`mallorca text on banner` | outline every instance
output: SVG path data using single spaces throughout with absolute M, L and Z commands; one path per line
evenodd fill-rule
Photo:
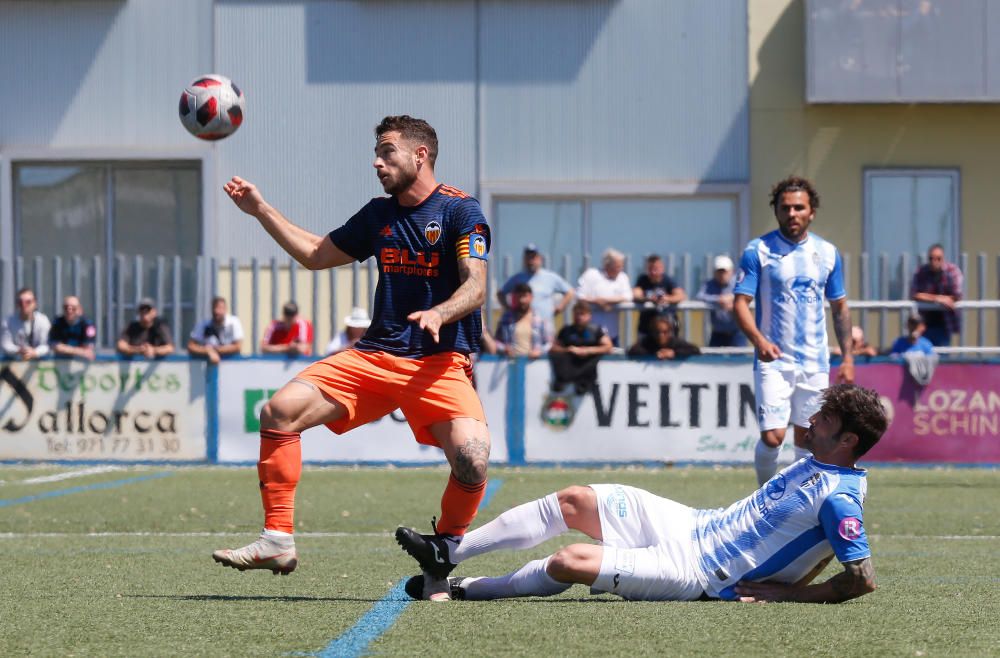
M 186 361 L 108 361 L 43 360 L 30 362 L 0 362 L 0 459 L 151 461 L 189 461 L 206 459 L 205 363 Z

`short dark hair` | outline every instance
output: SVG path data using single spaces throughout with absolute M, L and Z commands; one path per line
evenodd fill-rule
M 575 312 L 582 311 L 590 313 L 592 312 L 591 304 L 586 300 L 579 299 L 574 303 L 573 310 L 574 314 Z
M 428 150 L 428 159 L 432 169 L 434 166 L 438 152 L 438 140 L 435 129 L 426 121 L 406 115 L 398 115 L 396 116 L 387 116 L 376 126 L 375 131 L 376 139 L 387 132 L 398 131 L 404 139 L 411 143 L 426 146 Z
M 211 305 L 214 309 L 214 306 L 220 303 L 227 303 L 227 301 L 225 297 L 220 296 L 216 296 L 212 298 L 211 303 Z
M 889 426 L 886 411 L 876 391 L 849 384 L 839 384 L 827 388 L 823 394 L 822 410 L 837 416 L 841 422 L 841 432 L 850 432 L 858 436 L 858 443 L 855 449 L 855 456 L 860 457 L 867 453 L 879 440 Z
M 298 315 L 299 310 L 297 305 L 295 301 L 289 301 L 284 304 L 282 309 L 283 315 L 288 316 L 293 316 Z
M 26 293 L 31 293 L 32 297 L 37 298 L 33 290 L 29 287 L 23 287 L 17 291 L 15 297 L 19 297 Z
M 660 255 L 654 253 L 647 255 L 646 260 L 646 264 L 649 265 L 663 260 Z
M 533 292 L 531 287 L 528 283 L 524 282 L 519 282 L 511 289 L 514 294 L 532 293 Z
M 803 177 L 793 175 L 775 183 L 771 190 L 771 196 L 769 205 L 776 210 L 779 202 L 783 194 L 787 192 L 806 192 L 809 197 L 811 210 L 817 210 L 820 205 L 820 197 L 811 181 Z

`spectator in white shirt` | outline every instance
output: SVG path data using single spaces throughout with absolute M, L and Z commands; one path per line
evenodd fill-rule
M 228 303 L 223 297 L 215 297 L 212 301 L 212 317 L 198 324 L 191 332 L 187 346 L 188 351 L 191 355 L 204 357 L 214 364 L 218 364 L 223 357 L 239 354 L 244 335 L 240 321 L 235 315 L 228 314 Z
M 602 269 L 590 268 L 583 273 L 578 280 L 577 297 L 590 303 L 592 308 L 592 322 L 604 328 L 614 345 L 618 345 L 619 323 L 616 308 L 618 304 L 631 301 L 633 292 L 628 275 L 624 270 L 624 254 L 612 248 L 607 248 L 602 255 Z
M 345 329 L 341 332 L 333 337 L 326 349 L 326 354 L 328 355 L 349 349 L 354 347 L 355 343 L 363 337 L 371 323 L 371 319 L 365 309 L 361 307 L 354 307 L 349 315 L 344 318 Z
M 37 302 L 34 292 L 29 288 L 23 288 L 17 292 L 17 311 L 3 320 L 0 326 L 0 346 L 7 357 L 27 361 L 46 356 L 49 352 L 48 338 L 51 327 L 50 320 L 44 314 L 37 310 Z

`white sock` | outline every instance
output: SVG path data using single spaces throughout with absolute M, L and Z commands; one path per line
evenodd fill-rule
M 803 458 L 809 457 L 813 454 L 809 449 L 795 445 L 794 448 L 794 459 L 797 461 Z
M 770 447 L 760 439 L 755 447 L 754 463 L 758 481 L 761 486 L 772 477 L 777 471 L 778 456 L 780 451 L 780 446 L 776 447 Z
M 276 530 L 265 529 L 262 533 L 262 537 L 266 538 L 278 545 L 282 547 L 290 547 L 294 546 L 294 534 Z
M 500 549 L 523 549 L 533 547 L 569 530 L 562 515 L 556 492 L 545 497 L 520 505 L 504 512 L 495 519 L 479 528 L 465 534 L 461 543 L 450 556 L 451 560 L 456 563 L 481 554 Z
M 546 568 L 549 558 L 529 562 L 518 570 L 504 576 L 494 578 L 488 577 L 463 579 L 461 584 L 465 589 L 466 600 L 485 600 L 526 596 L 550 596 L 563 592 L 573 584 L 558 582 L 546 573 Z

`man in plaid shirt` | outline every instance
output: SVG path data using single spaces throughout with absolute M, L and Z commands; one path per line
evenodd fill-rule
M 951 335 L 960 331 L 960 316 L 955 307 L 956 302 L 962 299 L 963 275 L 958 266 L 945 260 L 945 253 L 942 244 L 933 244 L 928 251 L 928 262 L 917 269 L 913 277 L 911 291 L 913 301 L 937 303 L 942 310 L 927 310 L 922 312 L 926 325 L 925 336 L 936 346 L 949 346 L 951 342 Z
M 533 295 L 530 285 L 526 283 L 518 283 L 512 289 L 509 310 L 505 311 L 498 324 L 495 337 L 498 354 L 509 356 L 526 356 L 537 358 L 547 353 L 552 345 L 553 330 L 548 320 L 533 312 L 531 306 Z

